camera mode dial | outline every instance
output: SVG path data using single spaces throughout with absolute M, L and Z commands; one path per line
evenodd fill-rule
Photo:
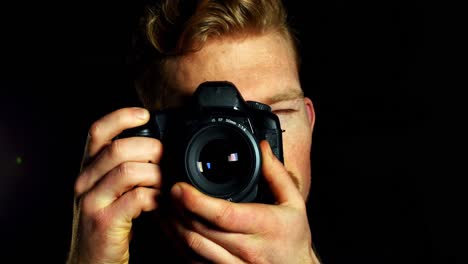
M 251 109 L 264 111 L 271 112 L 271 107 L 269 105 L 254 101 L 247 101 L 247 104 Z

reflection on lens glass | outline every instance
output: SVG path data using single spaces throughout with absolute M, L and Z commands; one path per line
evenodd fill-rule
M 247 145 L 244 141 L 231 138 L 230 140 L 224 139 L 216 139 L 209 142 L 202 148 L 197 165 L 198 171 L 208 180 L 215 183 L 226 183 L 237 179 L 241 177 L 248 177 L 251 169 L 250 153 Z

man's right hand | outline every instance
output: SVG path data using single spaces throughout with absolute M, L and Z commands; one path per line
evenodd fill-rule
M 73 234 L 68 263 L 127 263 L 129 258 L 129 246 L 132 224 L 132 220 L 139 216 L 141 212 L 154 210 L 158 207 L 157 198 L 160 193 L 161 181 L 160 169 L 158 165 L 162 154 L 162 144 L 158 139 L 143 137 L 134 137 L 112 140 L 125 129 L 142 125 L 148 121 L 149 117 L 148 110 L 141 108 L 124 108 L 115 111 L 103 117 L 94 123 L 90 128 L 86 145 L 81 172 L 75 183 L 75 204 L 73 222 Z

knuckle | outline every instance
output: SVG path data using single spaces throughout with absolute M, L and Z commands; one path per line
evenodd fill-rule
M 74 184 L 73 189 L 74 187 L 74 193 L 75 197 L 79 197 L 82 193 L 82 177 L 80 177 L 81 175 L 75 180 Z
M 82 190 L 82 184 L 80 179 L 78 179 L 75 181 L 74 188 L 74 193 L 75 197 L 77 197 L 81 196 L 83 191 Z
M 124 145 L 122 141 L 123 140 L 116 140 L 112 142 L 109 148 L 109 155 L 113 158 L 115 158 L 123 156 L 125 152 L 123 151 Z
M 259 250 L 257 250 L 254 248 L 244 247 L 240 254 L 242 259 L 247 260 L 248 263 L 265 263 L 268 261 L 265 261 L 262 257 L 259 252 L 263 252 Z
M 235 222 L 234 215 L 235 217 L 234 211 L 234 207 L 230 204 L 226 204 L 219 212 L 215 217 L 215 224 L 220 225 L 218 226 L 223 226 L 229 222 L 233 221 L 234 220 Z
M 122 163 L 118 166 L 118 172 L 119 176 L 125 179 L 127 179 L 131 177 L 135 172 L 135 167 L 132 163 L 126 162 Z
M 101 126 L 100 122 L 98 120 L 91 125 L 89 129 L 88 134 L 91 140 L 95 138 L 100 134 Z
M 112 218 L 108 211 L 103 208 L 99 208 L 96 199 L 91 195 L 87 194 L 79 199 L 79 207 L 80 213 L 83 217 L 87 223 L 88 228 L 93 232 L 101 233 L 109 229 L 112 223 Z
M 195 232 L 191 231 L 187 231 L 186 236 L 187 245 L 192 249 L 196 251 L 199 251 L 203 246 L 203 242 L 201 236 L 197 235 Z
M 93 215 L 94 210 L 96 202 L 94 198 L 90 195 L 85 195 L 81 198 L 80 205 L 81 209 L 84 214 L 87 215 Z
M 145 204 L 148 200 L 148 198 L 144 189 L 140 187 L 133 190 L 133 200 L 140 204 Z

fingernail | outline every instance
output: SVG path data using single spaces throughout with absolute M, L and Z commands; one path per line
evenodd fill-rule
M 173 187 L 171 192 L 173 197 L 176 198 L 180 198 L 182 195 L 182 188 L 178 185 L 176 185 Z
M 139 119 L 145 120 L 146 119 L 148 115 L 148 111 L 145 109 L 138 109 L 136 112 L 136 117 Z

